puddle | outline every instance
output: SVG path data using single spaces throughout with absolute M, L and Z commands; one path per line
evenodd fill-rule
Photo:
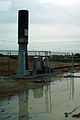
M 0 120 L 76 120 L 76 118 L 71 117 L 75 114 L 80 113 L 80 78 L 61 78 L 63 79 L 55 80 L 54 78 L 54 82 L 51 82 L 51 83 L 40 88 L 34 89 L 30 89 L 14 96 L 1 102 L 0 103 Z M 71 111 L 71 114 L 68 114 L 68 118 L 67 116 L 66 118 L 64 113 L 70 113 Z M 78 75 L 79 77 L 80 73 L 77 73 L 74 75 Z M 78 119 L 80 119 L 79 117 Z

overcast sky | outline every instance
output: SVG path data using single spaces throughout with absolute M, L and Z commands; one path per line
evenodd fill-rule
M 39 47 L 32 45 L 36 42 L 44 42 L 57 43 L 55 42 L 61 43 L 63 42 L 66 46 L 67 44 L 67 43 L 72 41 L 71 45 L 73 45 L 73 42 L 76 42 L 74 43 L 75 45 L 79 44 L 80 40 L 80 0 L 0 0 L 0 49 L 18 49 L 18 46 L 17 42 L 18 40 L 17 31 L 18 23 L 17 25 L 18 17 L 18 10 L 23 9 L 27 9 L 31 12 L 29 12 L 30 16 L 29 21 L 29 43 L 30 45 L 29 50 L 41 50 L 41 47 L 42 46 L 37 46 Z M 49 45 L 46 49 L 50 50 L 52 49 Z M 44 48 L 43 46 L 42 50 L 44 50 Z

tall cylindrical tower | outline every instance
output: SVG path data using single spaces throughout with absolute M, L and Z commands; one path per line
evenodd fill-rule
M 18 44 L 23 44 L 21 43 L 25 44 L 24 43 L 28 44 L 28 18 L 29 14 L 28 16 L 29 12 L 26 10 L 20 10 L 18 16 Z
M 28 39 L 28 29 L 29 23 L 28 25 L 29 21 L 29 12 L 26 10 L 19 10 L 18 15 L 18 41 L 19 47 L 18 62 L 18 74 L 19 76 L 23 76 L 28 74 L 28 55 L 27 51 Z

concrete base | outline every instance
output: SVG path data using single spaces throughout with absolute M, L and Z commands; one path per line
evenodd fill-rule
M 29 71 L 27 70 L 25 70 L 24 74 L 17 73 L 16 76 L 18 78 L 23 78 L 30 75 Z
M 30 75 L 29 71 L 27 70 L 25 70 L 24 75 L 25 76 Z
M 19 47 L 18 60 L 18 67 L 17 76 L 23 77 L 27 75 L 29 75 L 28 68 L 28 62 L 27 49 L 27 45 L 25 44 L 20 44 Z

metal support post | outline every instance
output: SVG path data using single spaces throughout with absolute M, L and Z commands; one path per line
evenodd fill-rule
M 8 54 L 8 75 L 10 75 L 10 58 L 11 52 L 6 53 Z
M 72 71 L 71 71 L 73 74 L 74 70 L 74 56 L 72 52 Z

